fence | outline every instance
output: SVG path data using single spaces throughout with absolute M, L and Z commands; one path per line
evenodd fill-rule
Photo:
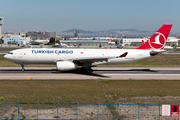
M 20 119 L 72 119 L 80 119 L 103 120 L 167 120 L 165 119 L 171 120 L 172 118 L 171 117 L 167 117 L 161 116 L 161 109 L 162 105 L 160 104 L 118 104 L 120 103 L 114 104 L 97 104 L 77 103 L 0 103 L 0 120 L 9 119 L 19 120 Z M 173 120 L 175 119 L 174 117 Z M 178 119 L 180 118 L 175 118 Z

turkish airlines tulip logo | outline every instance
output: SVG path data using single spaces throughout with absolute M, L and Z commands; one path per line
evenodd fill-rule
M 166 42 L 166 38 L 165 37 L 162 33 L 156 32 L 149 41 L 149 45 L 153 48 L 155 49 L 159 49 L 163 48 Z

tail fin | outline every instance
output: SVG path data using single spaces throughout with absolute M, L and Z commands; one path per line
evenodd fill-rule
M 172 26 L 172 24 L 164 24 L 149 40 L 141 46 L 135 49 L 139 49 L 154 50 L 158 50 L 156 49 L 160 50 L 163 50 L 169 34 Z
M 113 40 L 111 39 L 107 42 L 111 42 Z
M 145 44 L 145 42 L 146 41 L 142 40 L 142 44 Z

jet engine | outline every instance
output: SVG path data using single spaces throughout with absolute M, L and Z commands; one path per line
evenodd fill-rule
M 73 70 L 78 68 L 78 65 L 70 61 L 58 61 L 56 64 L 56 66 L 57 70 L 64 71 Z

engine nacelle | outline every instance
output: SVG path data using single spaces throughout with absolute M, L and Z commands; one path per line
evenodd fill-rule
M 73 70 L 78 68 L 78 65 L 70 61 L 58 61 L 56 64 L 56 66 L 57 70 L 64 71 Z

